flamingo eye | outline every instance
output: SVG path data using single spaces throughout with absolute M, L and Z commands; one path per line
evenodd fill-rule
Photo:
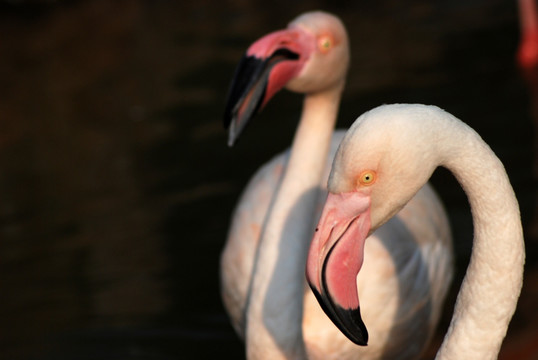
M 373 184 L 376 180 L 377 176 L 375 171 L 371 170 L 367 170 L 362 172 L 359 176 L 357 180 L 357 185 L 360 186 L 368 186 Z
M 321 36 L 323 37 L 319 38 L 318 43 L 319 50 L 323 53 L 327 53 L 331 48 L 333 44 L 332 39 L 330 36 Z

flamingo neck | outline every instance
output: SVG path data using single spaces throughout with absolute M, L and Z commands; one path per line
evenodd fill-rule
M 315 209 L 320 192 L 319 188 L 327 161 L 327 156 L 337 115 L 343 84 L 328 91 L 306 95 L 299 125 L 294 138 L 288 162 L 281 184 L 270 208 L 263 228 L 256 260 L 247 313 L 246 335 L 247 343 L 247 358 L 294 359 L 306 358 L 302 329 L 304 285 L 304 271 L 309 241 L 315 226 Z
M 462 130 L 452 134 L 456 136 L 447 141 L 451 156 L 442 164 L 451 170 L 462 186 L 468 197 L 473 217 L 474 234 L 472 254 L 469 265 L 458 295 L 451 324 L 436 359 L 496 359 L 510 320 L 515 310 L 522 284 L 524 257 L 524 245 L 518 204 L 503 165 L 493 152 L 473 130 L 464 125 Z

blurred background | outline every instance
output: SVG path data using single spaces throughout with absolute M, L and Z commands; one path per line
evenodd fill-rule
M 351 41 L 352 63 L 337 125 L 347 128 L 359 114 L 382 103 L 413 102 L 438 105 L 474 127 L 504 162 L 519 200 L 526 239 L 527 259 L 523 293 L 501 352 L 500 359 L 538 359 L 538 219 L 536 198 L 537 160 L 535 149 L 538 119 L 533 116 L 532 77 L 518 69 L 515 57 L 520 38 L 516 0 L 303 1 L 215 0 L 180 1 L 102 0 L 0 1 L 0 358 L 5 359 L 185 359 L 244 358 L 243 345 L 233 332 L 220 301 L 218 275 L 219 254 L 223 246 L 233 207 L 250 176 L 269 158 L 289 146 L 301 108 L 301 96 L 287 92 L 278 93 L 234 148 L 228 148 L 221 120 L 228 86 L 237 62 L 250 43 L 269 32 L 280 29 L 301 12 L 320 8 L 339 15 L 347 26 Z M 447 207 L 453 228 L 458 268 L 438 333 L 424 359 L 433 358 L 449 323 L 454 300 L 470 256 L 472 233 L 471 217 L 465 194 L 446 170 L 437 170 L 432 181 Z

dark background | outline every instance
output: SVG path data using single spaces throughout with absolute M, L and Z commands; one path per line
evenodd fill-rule
M 230 327 L 219 296 L 218 261 L 234 205 L 249 178 L 264 161 L 289 146 L 301 108 L 301 96 L 287 92 L 278 93 L 235 148 L 228 148 L 221 120 L 227 89 L 237 62 L 250 43 L 267 33 L 282 28 L 303 10 L 324 9 L 340 16 L 349 30 L 353 60 L 337 126 L 346 128 L 363 112 L 382 103 L 413 102 L 439 105 L 476 129 L 504 162 L 520 203 L 527 244 L 527 263 L 523 293 L 499 358 L 504 359 L 538 359 L 538 233 L 534 144 L 538 119 L 532 119 L 532 92 L 514 60 L 519 40 L 517 2 L 505 0 L 411 1 L 180 1 L 105 0 L 83 1 L 14 1 L 0 1 L 0 358 L 5 359 L 204 359 L 244 357 L 243 346 Z M 458 268 L 439 331 L 425 359 L 432 359 L 449 322 L 454 300 L 469 258 L 472 238 L 471 217 L 465 195 L 447 171 L 438 170 L 432 180 L 448 210 L 453 228 Z

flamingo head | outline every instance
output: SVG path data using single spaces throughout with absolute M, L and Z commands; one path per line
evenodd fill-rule
M 439 162 L 429 142 L 417 142 L 417 135 L 422 134 L 431 126 L 426 120 L 440 108 L 404 104 L 379 107 L 363 115 L 350 127 L 339 148 L 334 160 L 328 184 L 329 193 L 311 243 L 307 261 L 306 272 L 307 280 L 320 305 L 335 324 L 350 340 L 359 345 L 367 345 L 368 333 L 361 316 L 356 278 L 362 266 L 365 240 L 373 231 L 394 216 L 416 193 L 426 182 Z
M 224 115 L 224 126 L 229 129 L 229 146 L 233 145 L 239 135 L 251 118 L 255 116 L 279 90 L 285 87 L 292 91 L 303 93 L 312 93 L 325 90 L 330 87 L 343 85 L 349 62 L 349 49 L 346 31 L 340 20 L 336 16 L 321 12 L 309 12 L 298 17 L 290 23 L 286 29 L 271 33 L 258 40 L 250 46 L 238 65 L 230 88 Z

